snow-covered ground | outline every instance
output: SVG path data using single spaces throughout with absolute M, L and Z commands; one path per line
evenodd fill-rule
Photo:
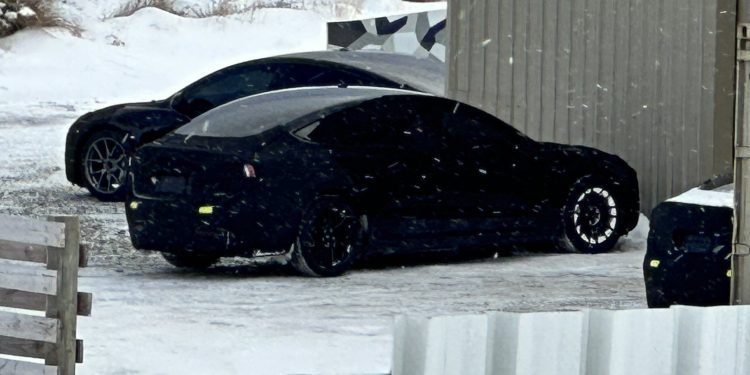
M 279 53 L 325 48 L 324 21 L 336 16 L 324 10 L 262 10 L 251 17 L 239 16 L 222 19 L 186 19 L 148 8 L 128 18 L 100 20 L 99 15 L 117 4 L 117 0 L 97 1 L 67 0 L 68 12 L 80 18 L 86 32 L 80 40 L 57 31 L 28 31 L 0 41 L 0 213 L 40 216 L 62 214 L 81 216 L 84 241 L 92 247 L 92 267 L 82 271 L 81 289 L 94 293 L 93 317 L 79 319 L 79 336 L 86 341 L 85 363 L 77 368 L 81 374 L 281 374 L 385 373 L 389 371 L 392 320 L 398 314 L 435 315 L 492 311 L 540 311 L 577 309 L 585 307 L 621 309 L 646 306 L 641 267 L 645 250 L 646 220 L 611 253 L 595 255 L 560 254 L 543 250 L 503 252 L 498 257 L 463 259 L 441 262 L 389 261 L 333 279 L 310 279 L 296 276 L 283 269 L 232 259 L 205 273 L 182 272 L 169 266 L 158 256 L 135 251 L 129 241 L 122 205 L 100 202 L 66 181 L 63 168 L 64 137 L 71 122 L 86 111 L 116 102 L 164 97 L 198 77 L 228 63 Z M 399 1 L 365 0 L 364 16 L 407 10 Z M 112 35 L 126 44 L 114 47 Z

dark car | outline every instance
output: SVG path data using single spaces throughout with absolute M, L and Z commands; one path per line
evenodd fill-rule
M 667 307 L 674 304 L 702 306 L 728 305 L 730 300 L 731 262 L 732 243 L 733 189 L 730 183 L 718 187 L 712 182 L 702 187 L 694 189 L 660 204 L 653 210 L 646 253 L 643 266 L 648 306 L 653 307 Z
M 136 103 L 117 105 L 86 114 L 80 118 L 70 127 L 67 137 L 65 154 L 67 179 L 72 183 L 85 187 L 100 200 L 117 201 L 124 199 L 128 157 L 138 147 L 160 137 L 185 124 L 197 116 L 213 108 L 239 98 L 277 89 L 307 86 L 358 85 L 399 88 L 441 95 L 444 88 L 444 64 L 430 59 L 421 59 L 411 56 L 378 52 L 322 51 L 288 55 L 251 61 L 231 66 L 206 76 L 166 99 L 147 103 Z
M 333 87 L 297 89 L 267 93 L 234 101 L 201 116 L 176 131 L 141 148 L 132 159 L 132 195 L 125 206 L 132 240 L 135 248 L 160 251 L 176 266 L 206 267 L 226 256 L 287 255 L 298 270 L 308 275 L 333 276 L 348 270 L 359 257 L 383 253 L 482 247 L 528 241 L 558 241 L 571 251 L 600 252 L 611 249 L 619 237 L 636 226 L 639 202 L 636 174 L 622 159 L 591 148 L 535 142 L 502 121 L 476 108 L 445 98 L 394 89 Z

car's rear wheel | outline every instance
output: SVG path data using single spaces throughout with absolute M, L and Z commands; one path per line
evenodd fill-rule
M 347 204 L 335 198 L 320 199 L 308 209 L 303 218 L 300 232 L 292 250 L 292 264 L 297 271 L 305 275 L 317 277 L 328 277 L 339 276 L 351 268 L 357 259 L 362 244 L 363 232 L 362 218 Z
M 128 156 L 123 144 L 126 134 L 110 130 L 94 133 L 86 143 L 82 151 L 81 164 L 83 180 L 85 186 L 93 196 L 103 201 L 120 201 L 124 200 L 126 193 L 127 168 Z
M 202 269 L 208 268 L 218 262 L 219 258 L 214 256 L 210 256 L 190 253 L 167 253 L 163 252 L 162 255 L 165 260 L 172 265 L 179 268 Z
M 560 241 L 562 247 L 569 251 L 587 253 L 599 253 L 611 250 L 625 231 L 624 210 L 621 206 L 623 201 L 616 188 L 608 180 L 593 176 L 587 176 L 578 180 L 571 188 L 563 210 L 563 231 Z

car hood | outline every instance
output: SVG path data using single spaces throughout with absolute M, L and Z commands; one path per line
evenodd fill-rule
M 129 103 L 113 105 L 108 107 L 87 113 L 82 116 L 78 119 L 78 122 L 97 122 L 98 120 L 102 120 L 114 117 L 123 112 L 130 111 L 137 111 L 159 109 L 165 109 L 169 108 L 169 104 L 168 100 L 158 100 L 160 101 L 143 102 Z

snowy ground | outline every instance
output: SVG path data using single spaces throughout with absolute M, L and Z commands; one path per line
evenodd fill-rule
M 274 10 L 255 15 L 252 22 L 238 18 L 219 20 L 187 20 L 147 9 L 127 19 L 104 20 L 92 16 L 82 40 L 54 32 L 31 31 L 0 41 L 0 213 L 40 216 L 62 214 L 81 216 L 84 241 L 93 249 L 92 267 L 83 270 L 80 289 L 94 293 L 93 317 L 79 319 L 79 336 L 86 341 L 85 363 L 77 368 L 81 374 L 284 374 L 386 373 L 389 369 L 392 319 L 397 314 L 435 315 L 492 311 L 540 311 L 577 309 L 587 307 L 615 309 L 645 307 L 641 264 L 645 250 L 646 221 L 612 253 L 596 255 L 561 254 L 542 251 L 517 251 L 496 257 L 429 263 L 391 261 L 332 279 L 299 278 L 286 270 L 231 260 L 203 274 L 172 269 L 160 257 L 135 251 L 129 243 L 123 206 L 95 201 L 85 191 L 66 182 L 63 167 L 64 136 L 70 123 L 85 111 L 119 101 L 163 97 L 206 72 L 227 63 L 268 54 L 324 48 L 323 22 L 328 15 L 309 11 Z M 111 46 L 106 36 L 114 31 L 126 46 Z M 205 55 L 191 56 L 190 50 L 209 48 Z M 90 2 L 68 0 L 67 5 L 82 7 Z M 374 14 L 384 6 L 369 8 Z

